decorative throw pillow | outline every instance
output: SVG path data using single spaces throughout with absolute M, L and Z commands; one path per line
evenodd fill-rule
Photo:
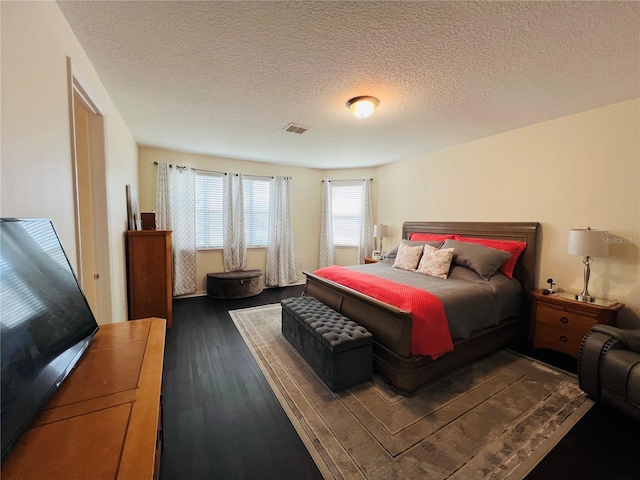
M 422 246 L 426 244 L 430 245 L 439 249 L 442 245 L 443 241 L 418 241 L 402 240 L 401 244 L 402 243 L 412 246 L 416 246 L 417 245 Z M 386 255 L 389 257 L 396 257 L 398 250 L 400 244 L 399 244 Z
M 423 245 L 412 246 L 402 243 L 399 246 L 397 255 L 393 267 L 413 271 L 415 271 L 423 251 Z
M 454 234 L 441 234 L 427 233 L 411 232 L 409 238 L 412 241 L 438 241 L 443 242 L 448 239 L 454 239 Z
M 513 278 L 513 273 L 518 259 L 527 246 L 526 242 L 503 240 L 488 239 L 471 237 L 463 237 L 459 235 L 455 235 L 455 240 L 483 245 L 484 246 L 509 252 L 512 256 L 500 267 L 499 271 L 509 278 Z
M 482 279 L 489 280 L 498 270 L 511 255 L 509 252 L 471 243 L 454 240 L 446 240 L 443 245 L 443 248 L 455 248 L 453 262 L 475 271 Z
M 446 279 L 448 276 L 454 253 L 454 248 L 439 249 L 426 244 L 424 246 L 423 254 L 418 265 L 417 272 L 435 277 Z

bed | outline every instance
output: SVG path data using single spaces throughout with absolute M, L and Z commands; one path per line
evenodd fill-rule
M 418 388 L 444 374 L 458 368 L 471 361 L 498 349 L 527 335 L 530 313 L 528 292 L 535 289 L 538 247 L 537 242 L 539 224 L 535 222 L 508 223 L 504 222 L 404 222 L 402 238 L 408 239 L 412 233 L 455 234 L 465 237 L 469 237 L 526 242 L 527 246 L 520 256 L 513 272 L 513 277 L 521 283 L 521 293 L 522 297 L 518 314 L 501 320 L 497 325 L 474 331 L 466 338 L 453 339 L 453 350 L 434 360 L 428 356 L 412 355 L 411 350 L 412 318 L 410 312 L 395 307 L 315 274 L 306 272 L 305 294 L 313 297 L 368 329 L 374 335 L 374 369 L 388 379 L 396 389 L 406 394 L 411 394 Z

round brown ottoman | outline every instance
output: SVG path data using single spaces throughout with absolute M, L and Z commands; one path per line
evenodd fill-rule
M 211 273 L 207 274 L 207 295 L 212 298 L 219 299 L 236 299 L 249 297 L 257 295 L 263 291 L 264 285 L 264 281 L 263 272 L 258 269 L 241 271 Z

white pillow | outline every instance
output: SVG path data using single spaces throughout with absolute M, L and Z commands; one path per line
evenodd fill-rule
M 454 253 L 454 248 L 438 249 L 425 243 L 424 248 L 424 252 L 418 265 L 417 272 L 435 277 L 447 279 Z
M 396 258 L 393 267 L 413 271 L 415 271 L 423 251 L 423 245 L 412 246 L 402 243 L 399 246 Z

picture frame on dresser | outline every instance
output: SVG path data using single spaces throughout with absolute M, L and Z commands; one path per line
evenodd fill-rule
M 134 188 L 128 184 L 125 186 L 126 194 L 127 221 L 128 230 L 138 230 L 138 213 L 136 193 Z

